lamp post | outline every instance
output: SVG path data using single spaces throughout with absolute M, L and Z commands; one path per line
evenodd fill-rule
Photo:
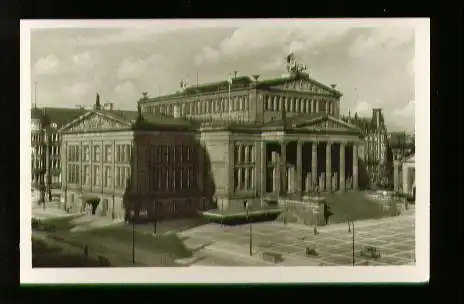
M 134 210 L 132 210 L 130 211 L 132 223 L 132 264 L 135 264 L 135 214 Z
M 156 202 L 155 202 L 153 206 L 153 235 L 156 236 L 157 230 L 157 217 Z
M 352 265 L 355 266 L 355 230 L 354 221 L 352 220 L 348 220 L 348 232 L 352 231 Z M 350 228 L 351 226 L 351 230 Z
M 246 200 L 244 203 L 244 208 L 246 212 L 246 219 L 248 223 L 249 221 L 249 253 L 251 257 L 252 255 L 252 224 L 249 218 L 249 211 L 251 208 L 251 207 Z

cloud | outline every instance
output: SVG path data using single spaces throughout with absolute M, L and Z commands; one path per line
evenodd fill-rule
M 137 95 L 141 95 L 141 93 L 137 91 L 136 87 L 134 85 L 131 81 L 126 81 L 122 83 L 120 83 L 115 87 L 114 92 L 116 95 L 117 99 L 126 101 L 126 99 L 135 99 Z
M 72 84 L 64 87 L 63 91 L 67 98 L 75 99 L 84 97 L 90 90 L 91 89 L 91 85 L 87 82 L 76 82 Z
M 162 58 L 159 54 L 154 54 L 144 59 L 126 59 L 121 62 L 118 66 L 117 73 L 118 78 L 122 80 L 129 79 L 134 79 L 140 77 L 148 70 L 152 68 L 156 69 L 159 68 L 162 63 Z
M 396 109 L 393 111 L 393 115 L 397 117 L 408 119 L 414 119 L 415 117 L 415 100 L 410 100 L 404 107 Z
M 220 52 L 215 49 L 211 47 L 207 46 L 202 49 L 200 53 L 196 55 L 194 59 L 195 63 L 197 66 L 203 63 L 204 62 L 210 63 L 214 63 L 218 61 L 220 57 Z
M 356 113 L 361 117 L 371 117 L 372 115 L 372 109 L 375 108 L 382 108 L 382 102 L 379 100 L 378 100 L 371 102 L 363 101 L 359 101 L 354 107 L 351 111 L 351 115 L 353 115 Z
M 361 58 L 370 53 L 388 51 L 396 48 L 407 42 L 411 42 L 414 37 L 414 30 L 409 27 L 399 27 L 389 26 L 387 27 L 378 27 L 372 28 L 368 31 L 360 35 L 351 45 L 348 49 L 350 55 L 355 58 Z
M 330 24 L 326 24 L 311 22 L 307 23 L 286 23 L 278 24 L 281 26 L 264 27 L 254 23 L 237 28 L 230 36 L 224 39 L 215 47 L 207 47 L 202 49 L 195 57 L 195 63 L 215 63 L 220 58 L 231 58 L 249 55 L 265 50 L 277 48 L 282 57 L 291 52 L 307 52 L 313 50 L 317 50 L 319 46 L 345 34 L 350 28 L 336 23 Z
M 73 56 L 71 60 L 76 68 L 81 69 L 87 70 L 95 68 L 95 65 L 99 64 L 98 63 L 98 59 L 96 55 L 88 51 L 84 51 L 86 52 L 79 53 Z
M 39 58 L 36 62 L 34 66 L 34 72 L 37 74 L 44 75 L 48 75 L 55 74 L 59 72 L 60 65 L 60 61 L 58 57 L 53 54 L 47 55 L 49 56 Z

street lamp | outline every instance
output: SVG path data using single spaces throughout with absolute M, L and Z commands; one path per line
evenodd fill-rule
M 251 257 L 252 255 L 252 223 L 250 219 L 249 218 L 249 211 L 251 210 L 251 206 L 245 199 L 244 204 L 244 208 L 246 212 L 246 219 L 248 223 L 249 221 L 249 253 Z
M 153 206 L 154 207 L 153 210 L 153 232 L 154 236 L 156 236 L 157 230 L 157 217 L 156 202 L 155 202 Z
M 135 264 L 135 214 L 134 210 L 132 210 L 130 211 L 132 223 L 132 264 Z
M 354 221 L 352 220 L 348 220 L 348 233 L 351 230 L 352 234 L 352 263 L 354 267 L 355 265 L 355 230 Z M 351 229 L 349 228 L 351 227 Z

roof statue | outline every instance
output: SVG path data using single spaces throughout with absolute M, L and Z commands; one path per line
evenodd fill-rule
M 297 77 L 306 74 L 307 68 L 306 64 L 298 63 L 296 61 L 294 53 L 293 52 L 286 56 L 287 70 L 291 75 L 293 77 Z
M 142 92 L 143 99 L 148 99 L 148 92 Z
M 96 95 L 96 99 L 95 108 L 96 110 L 100 110 L 101 106 L 100 101 L 100 96 L 98 92 Z

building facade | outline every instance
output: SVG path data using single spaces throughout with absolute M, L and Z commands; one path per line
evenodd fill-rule
M 412 186 L 414 183 L 414 196 L 415 194 L 415 159 L 414 155 L 415 151 L 415 142 L 414 135 L 407 134 L 406 132 L 393 132 L 389 134 L 389 143 L 393 156 L 393 164 L 394 168 L 393 173 L 393 183 L 395 192 L 403 193 L 408 195 L 412 195 Z
M 368 174 L 368 176 L 370 187 L 383 186 L 390 184 L 392 167 L 391 159 L 388 142 L 388 134 L 383 115 L 382 109 L 376 108 L 372 110 L 372 117 L 370 118 L 358 117 L 357 113 L 353 116 L 343 117 L 343 120 L 355 125 L 361 129 L 363 135 L 361 159 Z
M 64 207 L 85 210 L 88 196 L 100 201 L 92 212 L 117 218 L 127 217 L 128 212 L 142 213 L 152 217 L 163 218 L 193 215 L 202 210 L 217 208 L 221 210 L 242 209 L 244 200 L 250 201 L 252 208 L 261 208 L 265 204 L 263 198 L 296 197 L 315 191 L 342 191 L 358 189 L 358 153 L 362 135 L 359 128 L 338 118 L 341 93 L 332 86 L 325 86 L 309 78 L 307 74 L 299 75 L 292 74 L 288 77 L 262 81 L 246 77 L 232 79 L 232 84 L 221 82 L 188 88 L 173 95 L 149 98 L 146 93 L 139 103 L 137 112 L 125 112 L 95 108 L 61 128 L 62 140 L 62 166 Z
M 31 109 L 31 160 L 32 186 L 37 188 L 41 185 L 45 185 L 52 189 L 61 189 L 61 166 L 60 162 L 61 148 L 61 139 L 58 130 L 66 123 L 82 114 L 86 111 L 82 109 L 54 108 L 47 107 L 43 108 L 39 108 L 34 104 Z

